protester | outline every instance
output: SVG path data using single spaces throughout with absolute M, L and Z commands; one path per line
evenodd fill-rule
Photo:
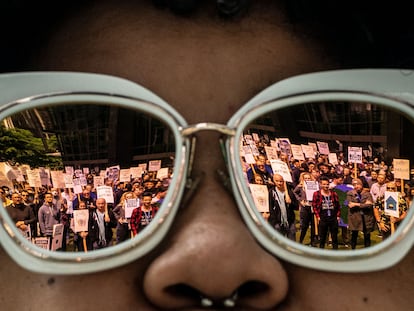
M 355 250 L 357 243 L 358 232 L 362 231 L 364 236 L 364 246 L 367 247 L 371 246 L 371 241 L 370 234 L 375 228 L 375 221 L 373 213 L 373 201 L 371 195 L 368 191 L 363 189 L 363 184 L 361 180 L 355 177 L 352 182 L 354 189 L 348 192 L 346 198 L 348 209 L 348 219 L 349 229 L 351 232 L 351 248 Z
M 339 200 L 337 194 L 329 189 L 329 180 L 327 176 L 322 176 L 319 180 L 320 184 L 320 190 L 314 192 L 312 202 L 312 206 L 315 214 L 319 223 L 320 244 L 319 247 L 324 249 L 327 238 L 329 232 L 332 239 L 332 249 L 338 249 L 338 222 L 340 218 L 340 208 Z

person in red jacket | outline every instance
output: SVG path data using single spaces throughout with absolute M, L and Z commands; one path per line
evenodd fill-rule
M 138 234 L 142 230 L 153 220 L 158 209 L 157 207 L 151 204 L 152 197 L 151 193 L 147 192 L 143 194 L 141 202 L 143 203 L 132 211 L 130 222 L 132 231 L 134 236 Z
M 321 176 L 319 180 L 320 184 L 320 190 L 316 191 L 313 195 L 312 205 L 319 224 L 320 244 L 319 248 L 324 248 L 328 232 L 330 232 L 332 240 L 332 245 L 333 249 L 338 249 L 338 223 L 340 216 L 340 206 L 338 196 L 335 192 L 329 189 L 329 180 L 326 176 Z

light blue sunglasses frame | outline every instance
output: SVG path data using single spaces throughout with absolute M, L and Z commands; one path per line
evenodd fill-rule
M 0 242 L 9 255 L 21 266 L 34 272 L 58 274 L 79 274 L 105 270 L 125 264 L 142 257 L 156 247 L 165 237 L 180 206 L 183 195 L 190 179 L 195 145 L 194 133 L 204 130 L 215 130 L 225 135 L 225 157 L 229 171 L 234 198 L 245 223 L 258 242 L 269 252 L 282 259 L 301 266 L 325 271 L 354 272 L 381 270 L 396 264 L 412 247 L 414 240 L 414 209 L 410 208 L 404 221 L 390 238 L 372 247 L 350 251 L 335 251 L 311 248 L 287 239 L 271 228 L 256 209 L 243 175 L 239 146 L 240 140 L 247 125 L 265 113 L 296 105 L 329 100 L 364 101 L 390 108 L 404 115 L 414 123 L 414 72 L 407 70 L 360 69 L 356 70 L 341 70 L 307 74 L 287 79 L 270 86 L 248 102 L 226 124 L 204 123 L 188 125 L 178 112 L 152 92 L 132 82 L 116 77 L 96 74 L 67 72 L 41 72 L 0 74 L 0 120 L 24 110 L 42 106 L 75 103 L 107 104 L 141 111 L 161 119 L 170 129 L 175 139 L 175 153 L 174 176 L 164 203 L 152 223 L 135 238 L 115 246 L 87 253 L 75 253 L 53 252 L 36 247 L 22 236 L 3 207 L 0 208 Z

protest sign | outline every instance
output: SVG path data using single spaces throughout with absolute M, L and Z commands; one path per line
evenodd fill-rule
M 108 186 L 100 186 L 96 188 L 97 196 L 97 198 L 104 198 L 107 204 L 108 203 L 114 203 L 114 196 L 112 187 Z
M 289 169 L 286 163 L 280 160 L 272 160 L 270 161 L 273 173 L 281 175 L 286 182 L 292 182 L 292 177 Z
M 47 237 L 36 237 L 34 240 L 34 244 L 38 247 L 48 250 L 50 249 L 50 239 Z
M 348 162 L 353 163 L 362 163 L 362 147 L 348 147 Z
M 395 217 L 399 218 L 399 209 L 398 192 L 391 192 L 385 191 L 384 198 L 384 213 L 389 216 Z
M 64 228 L 63 224 L 55 224 L 53 227 L 53 235 L 51 246 L 51 250 L 55 251 L 62 248 L 62 244 L 63 238 Z
M 89 210 L 87 209 L 78 209 L 80 210 L 75 210 L 73 211 L 74 225 L 74 232 L 84 232 L 88 231 L 89 214 Z
M 135 198 L 133 199 L 127 199 L 124 204 L 125 210 L 125 218 L 131 218 L 131 217 L 133 210 L 139 206 L 139 199 Z
M 407 159 L 393 159 L 394 177 L 395 178 L 405 180 L 410 180 L 410 161 Z
M 269 212 L 269 199 L 268 190 L 266 185 L 253 184 L 249 184 L 249 185 L 255 205 L 259 212 Z
M 329 146 L 327 142 L 316 141 L 318 142 L 316 143 L 320 154 L 327 155 L 329 155 L 330 151 L 329 150 Z
M 311 201 L 313 200 L 313 196 L 314 192 L 318 191 L 319 189 L 319 183 L 316 181 L 305 181 L 304 186 L 305 187 L 306 199 L 307 201 Z

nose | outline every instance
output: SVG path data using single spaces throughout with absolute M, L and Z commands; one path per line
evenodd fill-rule
M 288 279 L 286 271 L 279 260 L 269 254 L 259 246 L 245 226 L 231 197 L 215 179 L 212 173 L 207 173 L 206 178 L 189 206 L 178 212 L 177 219 L 173 229 L 161 254 L 152 261 L 144 276 L 144 291 L 148 299 L 156 306 L 163 309 L 179 309 L 200 308 L 203 298 L 207 298 L 216 307 L 223 306 L 223 302 L 237 293 L 235 303 L 237 308 L 269 309 L 278 305 L 285 299 L 288 288 Z

